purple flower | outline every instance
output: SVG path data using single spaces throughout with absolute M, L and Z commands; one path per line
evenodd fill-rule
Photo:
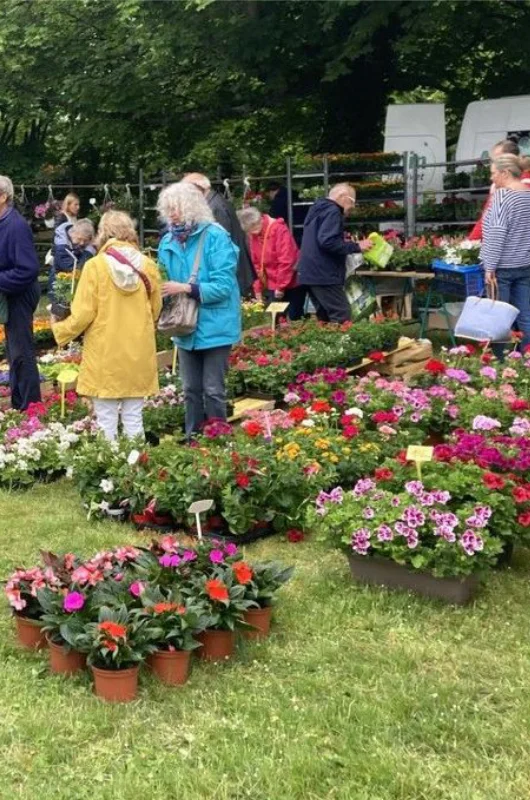
M 375 515 L 375 512 L 373 508 L 367 506 L 363 509 L 362 516 L 367 520 L 373 519 Z
M 209 558 L 212 563 L 217 564 L 222 563 L 224 560 L 224 555 L 223 551 L 216 549 L 217 550 L 212 550 L 209 554 Z
M 490 366 L 485 366 L 480 369 L 480 375 L 488 379 L 492 380 L 496 380 L 497 376 L 497 370 Z
M 472 430 L 481 430 L 490 431 L 502 427 L 501 423 L 497 420 L 493 418 L 482 415 L 478 415 L 473 419 L 472 424 Z
M 379 541 L 391 541 L 393 538 L 393 532 L 391 528 L 387 525 L 383 524 L 377 530 L 377 537 Z
M 518 360 L 522 358 L 522 354 L 520 352 L 516 351 L 512 351 L 506 356 L 509 358 L 514 360 Z
M 238 547 L 233 543 L 229 543 L 225 545 L 224 549 L 226 556 L 231 557 L 236 555 L 238 551 Z
M 424 492 L 418 499 L 422 507 L 433 506 L 436 500 L 434 493 L 428 492 Z
M 467 555 L 472 556 L 483 549 L 483 541 L 481 537 L 476 535 L 474 531 L 470 530 L 466 530 L 460 539 L 460 543 Z
M 366 555 L 370 546 L 370 533 L 369 529 L 365 528 L 361 528 L 353 533 L 352 538 L 351 544 L 354 551 L 361 555 Z
M 435 535 L 439 535 L 447 541 L 451 543 L 456 541 L 456 535 L 451 527 L 446 525 L 441 525 L 433 530 Z
M 370 402 L 371 400 L 371 395 L 368 393 L 360 393 L 355 396 L 355 399 L 357 403 L 362 404 L 366 404 Z
M 460 383 L 469 383 L 471 379 L 469 374 L 465 370 L 453 368 L 449 368 L 445 373 L 446 377 L 450 379 L 455 380 Z
M 142 582 L 136 581 L 130 585 L 129 590 L 130 594 L 135 597 L 139 597 L 143 591 L 144 589 L 144 585 Z
M 366 494 L 376 487 L 375 482 L 368 478 L 357 481 L 353 491 L 355 496 L 359 497 Z
M 396 496 L 391 499 L 391 505 L 394 507 L 399 507 L 401 504 L 401 499 L 397 496 Z
M 85 603 L 85 598 L 83 594 L 73 591 L 75 592 L 70 592 L 64 597 L 63 606 L 64 610 L 69 613 L 77 611 L 82 609 Z
M 457 418 L 459 414 L 459 408 L 455 405 L 449 405 L 446 410 L 449 417 L 453 420 Z
M 191 550 L 186 550 L 182 555 L 182 561 L 185 562 L 189 562 L 193 561 L 197 559 L 197 555 L 195 551 Z
M 159 558 L 159 564 L 164 567 L 168 568 L 175 567 L 179 565 L 181 561 L 180 557 L 176 554 L 165 554 Z
M 416 497 L 422 496 L 424 489 L 423 483 L 420 481 L 410 481 L 405 484 L 405 490 L 410 494 Z
M 333 392 L 331 396 L 332 401 L 338 405 L 344 405 L 347 401 L 347 396 L 345 391 L 341 390 L 336 390 L 338 391 Z
M 405 508 L 401 516 L 402 520 L 410 527 L 414 528 L 422 526 L 425 522 L 425 514 L 418 508 L 414 506 L 409 506 Z
M 451 498 L 450 492 L 446 491 L 436 490 L 432 493 L 433 499 L 434 497 L 435 502 L 440 503 L 445 505 Z
M 414 549 L 418 544 L 419 539 L 417 534 L 416 531 L 412 531 L 414 532 L 408 534 L 407 539 L 407 545 L 409 549 Z

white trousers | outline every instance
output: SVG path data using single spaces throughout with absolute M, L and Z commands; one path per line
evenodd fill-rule
M 120 414 L 124 434 L 130 438 L 144 436 L 144 431 L 142 414 L 144 402 L 143 398 L 130 398 L 112 399 L 92 398 L 97 424 L 108 440 L 112 441 L 117 438 Z

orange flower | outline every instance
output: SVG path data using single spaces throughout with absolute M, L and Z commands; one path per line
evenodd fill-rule
M 183 608 L 176 603 L 164 602 L 159 602 L 152 607 L 152 611 L 157 614 L 168 612 L 177 611 L 178 613 L 182 613 L 181 608 Z
M 103 640 L 103 645 L 112 652 L 114 652 L 117 650 L 118 646 L 116 643 L 111 640 Z
M 211 600 L 222 601 L 228 600 L 229 596 L 228 589 L 222 581 L 218 579 L 212 579 L 207 581 L 205 585 L 206 591 L 208 595 Z
M 111 621 L 106 621 L 98 624 L 98 628 L 102 631 L 107 633 L 114 638 L 125 638 L 127 631 L 127 627 Z
M 247 584 L 251 581 L 253 576 L 253 572 L 251 568 L 247 563 L 243 562 L 236 562 L 232 567 L 234 573 L 237 581 L 241 584 Z

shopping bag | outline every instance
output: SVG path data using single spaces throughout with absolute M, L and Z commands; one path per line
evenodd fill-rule
M 350 254 L 346 257 L 346 280 L 354 275 L 357 269 L 358 269 L 363 265 L 364 259 L 362 253 L 356 253 Z
M 363 253 L 365 261 L 378 268 L 383 269 L 387 266 L 392 256 L 394 250 L 393 246 L 386 241 L 382 235 L 374 232 L 367 237 L 373 242 L 373 247 Z
M 346 281 L 345 288 L 346 294 L 352 310 L 351 318 L 354 322 L 368 317 L 376 311 L 376 297 L 371 282 L 357 278 L 351 277 Z
M 512 326 L 519 313 L 518 309 L 511 304 L 497 300 L 494 288 L 491 297 L 483 297 L 471 296 L 466 299 L 463 309 L 455 326 L 454 335 L 460 338 L 466 338 L 479 341 L 502 342 L 507 342 L 511 340 Z

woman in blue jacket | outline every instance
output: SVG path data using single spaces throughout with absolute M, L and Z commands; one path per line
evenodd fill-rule
M 158 254 L 169 280 L 162 285 L 162 296 L 167 297 L 180 293 L 187 293 L 198 302 L 198 318 L 196 330 L 192 334 L 174 339 L 178 349 L 179 366 L 185 399 L 186 435 L 190 436 L 200 430 L 207 419 L 227 419 L 225 378 L 231 347 L 241 339 L 241 301 L 237 279 L 238 249 L 224 229 L 217 224 L 201 192 L 191 184 L 177 183 L 165 188 L 160 194 L 157 207 L 162 220 L 168 224 L 168 231 L 160 242 Z M 197 252 L 200 256 L 197 278 L 194 283 L 189 283 Z

